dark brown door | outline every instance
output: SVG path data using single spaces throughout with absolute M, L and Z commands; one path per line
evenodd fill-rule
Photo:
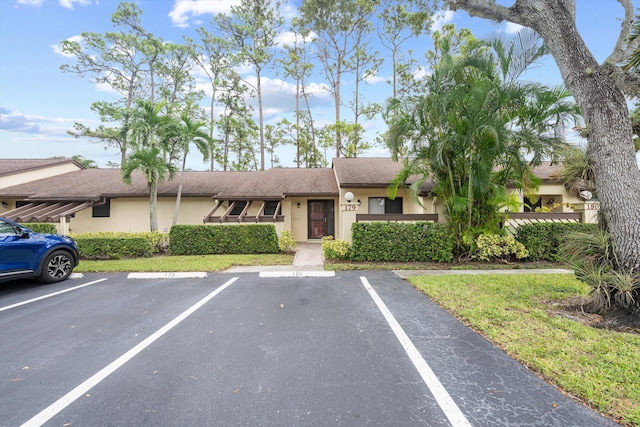
M 320 239 L 325 236 L 329 235 L 333 235 L 333 200 L 316 200 L 308 202 L 309 222 L 309 228 L 308 239 Z

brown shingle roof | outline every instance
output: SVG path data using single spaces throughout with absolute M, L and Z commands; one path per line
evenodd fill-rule
M 260 172 L 185 172 L 182 196 L 203 196 L 230 199 L 281 199 L 285 196 L 338 196 L 338 190 L 332 170 L 327 168 L 310 169 L 275 168 Z M 24 198 L 31 200 L 96 200 L 102 197 L 143 197 L 148 195 L 146 180 L 141 172 L 133 172 L 131 186 L 122 182 L 120 169 L 85 169 L 5 188 L 0 190 L 0 195 L 5 197 Z M 159 187 L 159 196 L 176 196 L 180 180 L 180 171 L 173 180 L 162 183 Z
M 403 165 L 401 161 L 396 162 L 389 158 L 334 158 L 333 165 L 337 179 L 341 188 L 356 188 L 360 187 L 379 188 L 387 188 L 401 170 Z M 421 193 L 425 193 L 433 189 L 434 182 L 430 180 L 422 184 L 420 189 Z M 417 181 L 417 177 L 410 177 L 407 181 L 408 185 Z
M 80 168 L 84 170 L 84 167 L 71 158 L 64 158 L 62 159 L 0 159 L 0 176 L 9 175 L 22 172 L 26 172 L 32 170 L 69 163 L 73 163 Z

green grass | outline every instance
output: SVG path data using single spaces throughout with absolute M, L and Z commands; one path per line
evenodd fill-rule
M 327 261 L 325 264 L 325 270 L 345 271 L 352 270 L 482 270 L 529 269 L 568 268 L 564 265 L 559 263 L 543 262 L 521 262 L 508 264 L 502 263 L 476 262 L 466 262 L 458 263 L 454 262 L 448 263 L 432 263 L 410 262 L 406 263 L 396 262 L 360 262 L 338 261 Z
M 103 260 L 99 261 L 81 260 L 79 265 L 75 268 L 74 272 L 177 272 L 202 271 L 206 272 L 221 271 L 233 266 L 274 265 L 292 265 L 293 255 L 271 254 L 249 255 L 233 255 L 206 255 L 184 256 L 164 256 L 145 258 L 114 260 Z
M 548 302 L 586 294 L 587 287 L 570 275 L 522 275 L 432 276 L 414 276 L 409 279 L 416 287 L 518 360 L 561 389 L 583 400 L 598 410 L 628 425 L 640 426 L 640 335 L 594 328 L 564 317 L 550 315 L 547 311 Z

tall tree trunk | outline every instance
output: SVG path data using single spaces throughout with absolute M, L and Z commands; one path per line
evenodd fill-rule
M 151 184 L 150 193 L 150 231 L 153 232 L 158 231 L 157 208 L 157 201 L 158 185 L 157 180 Z
M 300 121 L 299 108 L 300 86 L 300 79 L 296 79 L 296 96 L 295 100 L 296 122 L 296 162 L 297 168 L 300 168 L 300 162 L 301 164 L 300 155 Z
M 510 8 L 479 0 L 449 0 L 451 6 L 465 9 L 472 15 L 500 21 L 506 20 L 532 28 L 544 39 L 558 66 L 566 87 L 570 90 L 584 118 L 589 131 L 588 157 L 595 169 L 595 184 L 602 214 L 606 222 L 620 261 L 626 268 L 640 270 L 640 171 L 636 162 L 631 130 L 629 113 L 624 94 L 617 85 L 612 75 L 611 64 L 599 65 L 579 34 L 575 20 L 575 0 L 519 0 Z
M 261 86 L 261 80 L 260 67 L 256 65 L 257 91 L 258 104 L 259 112 L 259 128 L 260 150 L 260 170 L 265 171 L 265 151 L 264 134 L 263 111 L 262 95 Z

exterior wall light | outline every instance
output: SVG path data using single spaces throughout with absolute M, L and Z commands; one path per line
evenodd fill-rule
M 299 201 L 297 204 L 297 208 L 300 208 L 301 207 L 301 203 Z
M 353 193 L 349 191 L 350 192 L 345 193 L 344 197 L 347 202 L 350 203 L 352 202 L 354 198 L 354 194 Z

